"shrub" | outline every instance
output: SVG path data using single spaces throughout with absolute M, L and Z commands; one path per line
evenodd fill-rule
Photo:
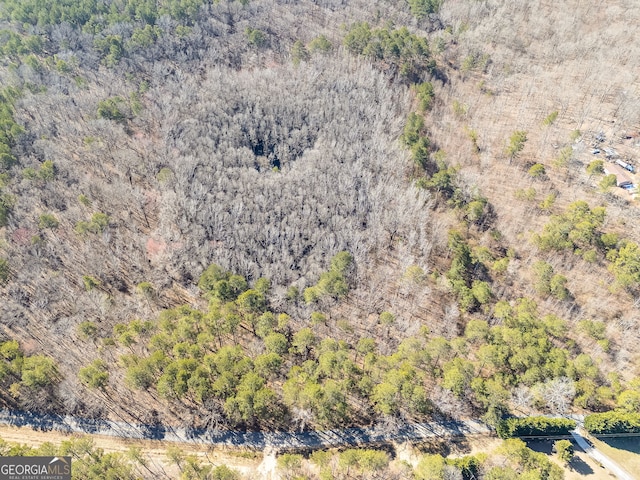
M 553 124 L 557 118 L 559 113 L 558 111 L 554 111 L 546 117 L 543 122 L 543 123 L 545 126 L 549 126 Z
M 573 150 L 571 146 L 568 146 L 560 150 L 559 155 L 553 161 L 553 166 L 556 168 L 563 168 L 567 166 L 573 155 Z
M 567 278 L 562 275 L 556 274 L 551 278 L 550 283 L 550 292 L 553 296 L 559 300 L 567 300 L 571 295 L 569 291 L 566 287 L 567 282 L 568 282 Z
M 109 378 L 109 374 L 106 365 L 103 361 L 98 359 L 93 362 L 89 365 L 80 369 L 78 373 L 78 377 L 82 383 L 91 388 L 101 389 L 105 387 Z
M 98 280 L 91 276 L 86 275 L 82 277 L 83 284 L 86 291 L 90 291 L 94 289 L 96 287 L 100 285 L 100 283 Z
M 95 339 L 98 333 L 98 329 L 95 323 L 91 321 L 84 321 L 79 324 L 77 328 L 78 335 L 83 339 L 89 339 L 87 338 Z
M 509 144 L 505 150 L 505 154 L 511 159 L 515 159 L 524 148 L 525 143 L 527 140 L 527 131 L 515 131 L 511 136 L 509 140 Z
M 288 343 L 287 339 L 283 334 L 279 333 L 271 333 L 264 338 L 264 342 L 267 352 L 282 355 L 286 354 L 288 350 Z
M 389 457 L 387 453 L 382 451 L 367 449 L 347 449 L 339 454 L 338 463 L 339 467 L 347 471 L 352 470 L 357 470 L 361 472 L 371 472 L 380 471 L 387 467 L 389 463 Z
M 478 144 L 478 138 L 479 138 L 477 130 L 469 128 L 467 128 L 466 130 L 467 136 L 468 134 L 470 141 L 471 139 L 472 146 L 474 153 L 478 153 L 480 152 L 480 148 Z
M 109 223 L 109 218 L 106 214 L 99 212 L 92 214 L 91 221 L 91 228 L 94 233 L 99 233 L 104 231 L 107 227 Z
M 341 251 L 334 256 L 331 261 L 331 271 L 334 271 L 342 275 L 346 274 L 353 262 L 353 256 L 349 252 L 345 251 Z
M 490 287 L 488 283 L 483 281 L 479 281 L 475 280 L 472 284 L 471 290 L 473 295 L 478 302 L 483 305 L 489 302 L 492 296 L 492 292 Z
M 239 295 L 247 290 L 248 286 L 246 280 L 241 275 L 234 275 L 215 264 L 211 264 L 202 274 L 199 280 L 198 285 L 205 295 L 212 298 L 216 298 L 225 302 L 237 299 Z
M 617 184 L 617 180 L 616 175 L 612 174 L 608 175 L 606 175 L 600 182 L 598 185 L 600 189 L 602 192 L 606 192 L 612 187 L 616 186 Z
M 292 454 L 286 453 L 278 457 L 277 461 L 278 467 L 284 470 L 297 470 L 301 468 L 303 463 L 303 456 L 299 454 Z
M 604 161 L 600 159 L 596 159 L 589 163 L 589 164 L 586 168 L 586 170 L 589 175 L 602 174 L 604 173 Z
M 499 437 L 503 439 L 515 437 L 530 436 L 547 436 L 568 435 L 570 431 L 576 428 L 576 422 L 572 420 L 562 418 L 542 417 L 526 417 L 524 418 L 509 418 L 501 421 L 497 426 L 496 431 Z
M 419 110 L 423 112 L 430 110 L 432 107 L 435 96 L 432 83 L 430 82 L 425 82 L 420 84 L 415 87 L 416 94 L 419 104 Z
M 554 215 L 545 226 L 542 233 L 534 236 L 534 241 L 540 249 L 545 251 L 554 250 L 559 251 L 570 249 L 577 252 L 591 246 L 597 245 L 600 238 L 599 230 L 604 223 L 606 212 L 605 207 L 596 207 L 591 209 L 586 201 L 576 201 L 568 206 L 565 212 L 561 215 Z
M 287 291 L 286 294 L 287 301 L 296 302 L 300 295 L 299 289 L 295 286 L 290 286 Z
M 263 46 L 267 43 L 267 39 L 266 34 L 262 31 L 258 29 L 254 29 L 248 26 L 245 30 L 245 34 L 247 38 L 249 45 L 253 46 L 258 48 Z
M 348 293 L 349 289 L 346 276 L 353 262 L 353 257 L 349 252 L 343 251 L 335 255 L 331 261 L 331 266 L 329 270 L 321 275 L 317 284 L 307 288 L 303 291 L 303 296 L 306 303 L 314 303 L 324 297 L 330 297 L 334 299 L 338 299 L 343 297 Z
M 640 285 L 640 248 L 635 242 L 626 242 L 619 250 L 610 252 L 612 263 L 609 267 L 610 271 L 614 274 L 617 283 L 624 288 L 635 289 Z
M 473 479 L 478 478 L 482 463 L 481 458 L 475 456 L 467 455 L 467 456 L 456 458 L 446 458 L 445 463 L 454 467 L 460 470 L 463 479 Z
M 118 122 L 122 122 L 126 119 L 126 115 L 122 110 L 122 105 L 124 101 L 121 97 L 114 97 L 98 102 L 97 113 L 100 118 L 101 118 Z
M 2 258 L 0 258 L 0 284 L 4 283 L 5 282 L 9 279 L 10 272 L 9 265 L 6 259 Z
M 452 104 L 452 108 L 454 113 L 456 117 L 465 117 L 468 112 L 468 105 L 460 102 L 458 100 L 454 100 Z
M 381 61 L 387 65 L 394 65 L 401 76 L 410 81 L 417 82 L 425 72 L 434 73 L 435 69 L 435 61 L 431 58 L 429 46 L 427 40 L 412 33 L 405 27 L 394 29 L 385 28 L 373 29 L 365 22 L 360 22 L 352 25 L 345 36 L 343 41 L 346 48 L 353 54 L 366 56 L 375 61 Z
M 423 136 L 412 146 L 411 151 L 413 160 L 416 166 L 426 169 L 427 165 L 428 165 L 430 141 L 427 137 Z
M 539 204 L 539 208 L 543 211 L 546 212 L 550 212 L 552 207 L 555 203 L 557 197 L 554 193 L 550 193 L 552 194 L 547 195 L 543 201 Z
M 309 52 L 314 53 L 318 52 L 321 53 L 328 53 L 333 49 L 333 45 L 331 43 L 324 35 L 320 35 L 312 40 L 309 44 Z
M 153 286 L 150 282 L 144 282 L 138 283 L 137 288 L 138 292 L 144 297 L 149 299 L 153 298 L 155 294 L 155 290 Z
M 640 413 L 640 389 L 633 389 L 631 390 L 625 390 L 620 393 L 617 398 L 616 403 L 619 409 L 632 413 Z
M 422 132 L 424 128 L 424 121 L 422 117 L 414 112 L 413 112 L 408 115 L 406 126 L 405 126 L 403 134 L 401 137 L 402 141 L 408 146 L 411 147 L 418 142 L 421 136 Z
M 387 311 L 383 311 L 379 316 L 379 320 L 380 324 L 387 326 L 393 324 L 395 321 L 395 317 L 392 313 Z
M 606 326 L 604 322 L 585 319 L 578 323 L 578 329 L 595 340 L 602 340 L 606 339 Z
M 587 416 L 584 421 L 584 426 L 587 431 L 592 434 L 597 435 L 624 433 L 640 433 L 640 413 L 629 413 L 617 411 L 611 411 L 609 412 L 592 414 Z
M 134 30 L 129 43 L 129 47 L 140 48 L 145 48 L 150 46 L 154 44 L 161 34 L 161 29 L 157 26 L 147 25 L 143 28 L 138 28 Z
M 303 294 L 304 301 L 308 304 L 317 302 L 321 297 L 321 295 L 319 291 L 316 287 L 312 286 L 313 287 L 308 287 L 304 289 Z
M 166 183 L 172 179 L 173 177 L 173 172 L 170 168 L 166 167 L 162 167 L 158 173 L 157 172 L 156 179 L 161 183 Z
M 30 357 L 26 357 L 24 361 L 22 373 L 22 383 L 26 386 L 30 388 L 44 387 L 58 380 L 59 378 L 58 370 L 54 360 L 43 355 L 37 355 Z
M 554 441 L 553 450 L 558 456 L 560 460 L 564 463 L 568 463 L 572 460 L 574 455 L 574 451 L 572 443 L 568 440 L 559 440 L 555 442 Z
M 52 214 L 45 213 L 45 214 L 40 215 L 39 220 L 39 228 L 44 229 L 48 228 L 53 229 L 57 228 L 59 226 L 59 222 L 56 217 Z
M 17 163 L 17 158 L 11 153 L 11 149 L 7 144 L 0 142 L 0 169 L 8 169 Z
M 546 262 L 542 261 L 537 261 L 533 266 L 534 271 L 536 280 L 534 286 L 538 294 L 545 297 L 551 293 L 551 288 L 550 284 L 554 271 L 552 266 Z
M 13 207 L 14 203 L 13 197 L 10 196 L 1 192 L 0 193 L 0 227 L 6 226 L 8 222 L 9 215 Z
M 437 12 L 442 4 L 442 0 L 408 0 L 411 12 L 416 18 L 420 19 L 429 15 Z
M 107 36 L 95 39 L 94 46 L 104 58 L 104 62 L 108 67 L 112 67 L 118 63 L 120 59 L 125 55 L 125 51 L 121 35 L 107 35 Z
M 528 170 L 528 174 L 533 178 L 539 178 L 543 177 L 546 173 L 546 170 L 544 165 L 537 163 L 536 163 Z
M 50 181 L 54 179 L 56 171 L 55 165 L 52 160 L 47 160 L 41 165 L 38 172 L 38 176 L 41 180 L 46 181 Z
M 491 207 L 488 203 L 486 198 L 480 197 L 468 203 L 465 209 L 466 210 L 465 215 L 466 220 L 472 224 L 481 225 L 485 219 L 487 215 L 488 211 Z
M 462 60 L 460 68 L 462 72 L 469 72 L 474 70 L 482 72 L 485 72 L 491 61 L 490 55 L 477 51 L 473 51 Z
M 78 197 L 78 200 L 83 206 L 88 207 L 91 205 L 91 201 L 86 195 L 82 194 L 81 193 Z
M 96 234 L 104 232 L 108 226 L 110 221 L 109 216 L 100 212 L 98 212 L 93 214 L 90 221 L 81 221 L 77 222 L 74 229 L 77 234 L 81 235 L 85 235 L 89 233 L 93 233 Z
M 221 465 L 216 467 L 211 470 L 211 474 L 210 478 L 213 480 L 240 480 L 241 477 L 239 473 L 235 471 L 224 465 Z
M 305 62 L 311 57 L 306 47 L 302 41 L 297 40 L 292 47 L 291 52 L 292 61 L 296 66 L 300 64 L 300 62 L 305 61 Z

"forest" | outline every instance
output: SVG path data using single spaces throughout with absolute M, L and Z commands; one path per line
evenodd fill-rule
M 619 1 L 605 10 L 605 25 L 594 25 L 587 4 L 462 0 L 0 0 L 0 398 L 3 408 L 210 430 L 298 430 L 377 426 L 391 430 L 401 423 L 474 417 L 498 428 L 512 416 L 591 414 L 594 431 L 635 429 L 640 408 L 640 255 L 636 193 L 620 190 L 604 168 L 616 157 L 635 165 L 640 146 L 640 106 L 627 74 L 634 69 L 621 42 L 598 43 L 597 39 L 640 17 L 640 9 Z M 319 453 L 338 479 L 345 464 L 363 478 L 392 478 L 362 465 L 389 466 L 386 453 Z M 443 474 L 397 473 L 399 478 L 444 478 L 450 469 L 467 478 L 501 478 L 480 460 L 473 471 L 433 456 L 427 469 Z M 514 25 L 542 28 L 530 15 L 537 5 L 555 27 L 522 42 Z M 510 439 L 507 469 L 521 473 L 530 468 L 522 446 Z M 290 471 L 312 471 L 313 458 L 293 456 L 283 461 Z M 604 78 L 591 67 L 609 57 L 620 73 Z M 567 26 L 569 17 L 591 32 L 578 40 Z M 207 468 L 186 478 L 218 478 Z M 541 478 L 560 478 L 551 468 Z

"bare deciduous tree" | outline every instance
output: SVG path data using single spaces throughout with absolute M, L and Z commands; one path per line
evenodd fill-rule
M 567 413 L 576 393 L 574 381 L 567 377 L 559 377 L 548 381 L 541 385 L 541 394 L 548 407 L 551 412 L 559 414 Z
M 511 398 L 513 403 L 519 410 L 524 411 L 521 409 L 529 409 L 531 405 L 533 398 L 530 388 L 525 385 L 519 385 L 513 389 Z

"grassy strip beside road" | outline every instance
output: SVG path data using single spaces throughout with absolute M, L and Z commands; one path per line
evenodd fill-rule
M 618 463 L 624 466 L 625 470 L 639 479 L 640 465 L 640 437 L 616 438 L 611 438 L 601 439 L 590 437 L 590 439 L 596 448 Z

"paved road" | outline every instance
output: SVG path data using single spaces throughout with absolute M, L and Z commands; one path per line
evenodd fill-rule
M 70 416 L 46 415 L 0 409 L 0 424 L 24 426 L 43 431 L 54 430 L 65 432 L 104 435 L 135 439 L 151 439 L 185 443 L 234 446 L 261 449 L 272 447 L 281 449 L 322 448 L 351 445 L 370 445 L 394 442 L 413 441 L 436 437 L 448 437 L 490 433 L 490 429 L 485 425 L 473 420 L 438 422 L 404 425 L 391 432 L 382 432 L 374 428 L 353 428 L 336 430 L 297 432 L 261 432 L 239 431 L 208 431 L 195 429 L 175 428 L 162 425 L 143 425 L 99 419 L 90 419 Z
M 586 432 L 580 427 L 571 432 L 574 439 L 583 450 L 592 458 L 602 465 L 611 472 L 619 479 L 624 480 L 636 480 L 636 478 L 627 472 L 615 462 L 591 445 L 583 436 Z

